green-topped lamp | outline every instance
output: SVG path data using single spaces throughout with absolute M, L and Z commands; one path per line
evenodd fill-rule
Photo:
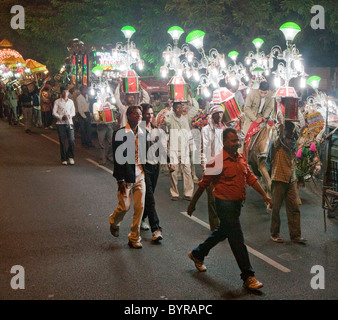
M 228 57 L 230 58 L 235 62 L 239 54 L 237 51 L 232 51 L 228 53 Z
M 318 89 L 321 78 L 322 77 L 320 77 L 316 75 L 312 76 L 307 79 L 307 84 L 313 88 L 314 90 Z
M 132 36 L 136 31 L 132 26 L 124 26 L 121 30 L 123 33 L 126 39 L 129 41 Z
M 194 30 L 188 34 L 186 38 L 186 42 L 193 46 L 198 50 L 202 49 L 203 47 L 203 41 L 205 34 L 206 33 L 200 30 Z
M 286 41 L 288 41 L 292 42 L 297 34 L 301 31 L 301 29 L 296 23 L 290 22 L 286 22 L 288 23 L 284 23 L 280 28 L 280 29 L 283 33 L 285 37 Z
M 259 50 L 262 45 L 263 45 L 264 41 L 263 39 L 259 38 L 255 38 L 252 42 L 258 51 L 258 48 Z
M 184 31 L 181 27 L 177 26 L 171 26 L 173 27 L 169 28 L 167 32 L 168 32 L 174 41 L 174 42 L 178 41 L 181 36 L 184 32 Z
M 94 76 L 100 77 L 102 76 L 104 69 L 100 66 L 95 66 L 91 71 L 96 75 Z

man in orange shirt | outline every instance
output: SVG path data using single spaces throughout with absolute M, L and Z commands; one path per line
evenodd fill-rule
M 207 270 L 203 263 L 204 258 L 214 246 L 228 238 L 230 246 L 240 269 L 244 287 L 253 290 L 258 290 L 264 285 L 254 277 L 254 271 L 250 263 L 248 252 L 244 240 L 239 218 L 241 211 L 242 204 L 246 197 L 246 185 L 249 185 L 261 195 L 266 203 L 272 205 L 272 200 L 267 195 L 258 182 L 256 177 L 251 171 L 242 153 L 238 153 L 239 144 L 239 140 L 236 129 L 228 128 L 223 131 L 223 151 L 216 156 L 213 162 L 208 164 L 209 169 L 203 176 L 187 210 L 188 216 L 195 210 L 195 204 L 205 189 L 212 183 L 214 184 L 213 194 L 215 198 L 216 211 L 220 221 L 219 227 L 214 230 L 204 242 L 194 249 L 188 254 L 189 258 L 194 261 L 196 268 L 202 272 Z M 217 163 L 223 163 L 223 168 L 217 168 Z

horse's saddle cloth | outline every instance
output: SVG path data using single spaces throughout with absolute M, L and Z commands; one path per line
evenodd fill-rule
M 262 131 L 260 130 L 266 125 L 265 123 L 261 123 L 260 125 L 256 127 L 257 131 L 252 134 L 249 146 L 249 151 L 253 149 L 252 148 L 254 145 L 256 141 L 260 135 Z

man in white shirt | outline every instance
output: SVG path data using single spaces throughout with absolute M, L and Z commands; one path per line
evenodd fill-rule
M 205 172 L 206 164 L 219 153 L 223 151 L 223 131 L 224 127 L 222 121 L 224 111 L 221 105 L 214 105 L 209 112 L 209 118 L 208 125 L 202 128 L 201 132 L 202 144 L 201 160 L 201 164 L 203 168 L 203 173 Z M 208 211 L 210 230 L 212 231 L 219 226 L 219 220 L 216 211 L 215 205 L 215 201 L 214 197 L 212 193 L 213 189 L 213 184 L 211 183 L 206 189 L 207 195 L 208 207 Z
M 171 174 L 171 184 L 170 188 L 171 200 L 177 201 L 179 197 L 178 182 L 178 173 L 181 165 L 183 175 L 184 195 L 183 199 L 190 201 L 192 197 L 194 189 L 194 185 L 191 170 L 191 164 L 190 157 L 191 145 L 193 142 L 193 138 L 190 126 L 192 118 L 198 113 L 199 105 L 195 98 L 193 97 L 190 88 L 188 91 L 190 102 L 192 106 L 187 114 L 183 114 L 183 102 L 174 102 L 173 104 L 172 111 L 168 112 L 165 117 L 165 123 L 169 131 L 170 157 L 170 162 L 169 167 Z
M 80 128 L 81 140 L 83 146 L 91 147 L 92 146 L 91 137 L 92 133 L 91 132 L 91 121 L 90 108 L 90 104 L 88 100 L 87 93 L 88 90 L 86 86 L 81 86 L 80 90 L 80 94 L 76 99 L 76 103 L 78 110 L 78 119 Z
M 121 84 L 120 81 L 115 90 L 115 94 L 114 94 L 116 101 L 116 105 L 119 110 L 120 116 L 120 128 L 125 127 L 127 124 L 128 120 L 126 114 L 126 112 L 129 106 L 139 105 L 143 103 L 149 104 L 150 102 L 150 97 L 147 91 L 142 87 L 142 83 L 140 81 L 140 100 L 141 100 L 139 104 L 136 103 L 135 99 L 134 94 L 130 93 L 132 94 L 127 93 L 125 97 L 125 101 L 124 104 L 121 102 L 120 97 L 120 88 Z
M 67 88 L 60 88 L 61 98 L 55 100 L 53 110 L 53 116 L 57 119 L 56 124 L 57 129 L 59 138 L 61 159 L 62 165 L 67 165 L 67 159 L 71 165 L 74 165 L 74 154 L 75 142 L 73 125 L 73 121 L 72 119 L 75 115 L 75 108 L 74 104 L 72 100 L 68 98 L 69 92 Z M 68 140 L 68 149 L 66 144 L 66 140 Z

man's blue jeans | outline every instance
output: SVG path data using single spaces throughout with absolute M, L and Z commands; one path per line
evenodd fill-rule
M 216 211 L 220 221 L 220 225 L 211 233 L 205 241 L 192 251 L 193 256 L 197 259 L 203 261 L 205 256 L 207 256 L 211 249 L 220 242 L 228 238 L 229 243 L 238 265 L 241 271 L 241 277 L 244 281 L 250 276 L 254 276 L 254 271 L 250 263 L 248 252 L 245 244 L 244 243 L 244 238 L 239 219 L 241 211 L 242 203 L 241 201 L 232 201 L 222 200 L 218 198 L 215 198 Z
M 74 129 L 69 126 L 70 125 L 62 124 L 58 124 L 56 125 L 57 129 L 59 138 L 60 146 L 61 162 L 66 161 L 70 158 L 74 158 L 75 140 L 74 133 Z M 66 141 L 68 138 L 68 148 Z

